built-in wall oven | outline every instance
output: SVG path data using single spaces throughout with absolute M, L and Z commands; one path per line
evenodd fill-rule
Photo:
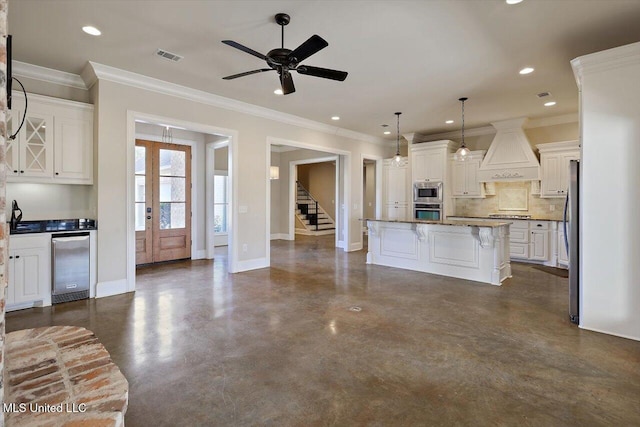
M 443 182 L 432 182 L 416 181 L 413 186 L 414 194 L 414 203 L 443 203 Z
M 438 203 L 414 203 L 414 219 L 421 220 L 442 221 L 442 204 Z

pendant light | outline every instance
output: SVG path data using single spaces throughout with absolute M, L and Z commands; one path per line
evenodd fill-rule
M 467 159 L 471 151 L 466 147 L 464 137 L 465 122 L 464 121 L 464 102 L 469 98 L 463 97 L 458 99 L 462 104 L 462 129 L 461 127 L 462 139 L 461 145 L 458 149 L 455 154 L 455 159 L 459 161 L 463 161 Z
M 402 156 L 401 156 L 399 147 L 400 139 L 400 135 L 399 118 L 402 113 L 400 112 L 396 112 L 395 114 L 397 117 L 397 131 L 396 150 L 396 154 L 393 159 L 393 164 L 396 166 L 400 166 L 402 160 Z

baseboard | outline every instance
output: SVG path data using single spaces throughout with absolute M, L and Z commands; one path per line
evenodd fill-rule
M 337 243 L 337 247 L 340 248 L 344 249 L 345 247 L 345 242 L 340 240 Z
M 295 229 L 295 234 L 311 236 L 329 235 L 334 234 L 335 234 L 335 230 L 327 230 L 311 231 L 303 229 Z
M 294 240 L 292 239 L 291 239 L 289 234 L 287 233 L 273 233 L 275 234 L 271 234 L 270 239 L 273 240 Z
M 191 257 L 192 260 L 203 259 L 207 258 L 207 251 L 205 250 L 199 250 L 194 252 L 196 254 Z
M 582 329 L 595 332 L 619 337 L 636 341 L 640 341 L 640 337 L 638 336 L 633 336 L 622 334 L 616 333 L 609 331 L 598 329 L 587 327 L 580 325 L 579 324 L 579 328 Z
M 96 298 L 106 297 L 121 294 L 128 293 L 127 283 L 127 279 L 121 279 L 119 280 L 110 281 L 102 282 L 98 282 L 96 286 Z
M 348 253 L 349 252 L 354 251 L 358 251 L 363 249 L 363 245 L 362 242 L 357 242 L 349 245 Z
M 267 258 L 259 258 L 241 261 L 238 261 L 236 265 L 236 273 L 246 271 L 270 267 L 269 263 Z

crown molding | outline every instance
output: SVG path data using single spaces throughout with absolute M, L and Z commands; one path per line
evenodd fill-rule
M 83 79 L 78 75 L 61 71 L 35 65 L 13 60 L 12 63 L 12 74 L 18 76 L 51 83 L 74 88 L 86 90 L 88 89 Z
M 356 140 L 368 142 L 380 145 L 384 145 L 385 139 L 333 126 L 285 113 L 187 87 L 105 65 L 89 61 L 82 73 L 82 77 L 88 88 L 92 87 L 99 80 L 105 80 L 134 87 L 205 104 L 267 119 L 287 124 Z
M 572 66 L 577 85 L 581 88 L 583 76 L 587 73 L 598 72 L 636 64 L 640 64 L 640 42 L 634 43 L 590 54 L 579 57 L 570 61 Z
M 551 126 L 562 124 L 575 123 L 579 121 L 578 113 L 571 113 L 571 114 L 535 119 L 525 120 L 523 127 L 524 129 L 528 129 Z M 461 138 L 461 131 L 459 130 L 442 133 L 427 135 L 418 135 L 422 138 L 413 142 L 421 142 L 434 141 L 446 139 L 454 139 Z M 489 135 L 494 135 L 496 132 L 496 128 L 492 126 L 485 126 L 471 129 L 465 129 L 465 136 L 469 137 Z M 516 120 L 522 120 L 523 118 Z

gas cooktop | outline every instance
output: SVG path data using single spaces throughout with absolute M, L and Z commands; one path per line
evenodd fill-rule
M 528 215 L 508 214 L 488 214 L 489 218 L 510 219 L 530 219 L 532 215 Z

